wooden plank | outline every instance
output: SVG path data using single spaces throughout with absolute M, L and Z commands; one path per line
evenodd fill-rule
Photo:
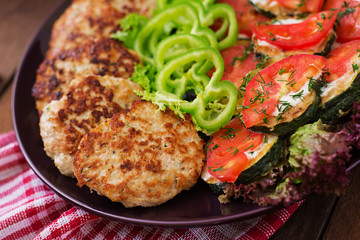
M 61 0 L 12 0 L 10 1 L 2 1 L 0 11 L 0 77 L 2 81 L 6 81 L 10 79 L 24 52 L 29 41 L 41 24 L 52 10 Z
M 12 87 L 10 86 L 8 86 L 5 92 L 0 97 L 0 112 L 1 116 L 0 125 L 0 133 L 3 133 L 11 131 L 13 129 L 12 125 L 11 114 L 11 93 Z
M 0 128 L 0 133 L 7 132 L 12 130 L 11 113 L 11 88 L 9 83 L 12 79 L 14 72 L 22 57 L 30 40 L 47 16 L 52 10 L 61 0 L 13 0 L 9 1 L 2 1 L 0 11 L 0 92 L 2 93 L 0 97 L 0 111 L 1 115 Z M 6 87 L 5 91 L 1 92 L 4 87 Z
M 357 167 L 357 169 L 354 169 L 352 173 L 352 178 L 351 182 L 344 195 L 341 196 L 336 207 L 334 212 L 331 218 L 327 229 L 324 235 L 324 240 L 341 239 L 360 239 L 360 175 L 360 167 Z
M 299 240 L 320 239 L 323 232 L 326 227 L 328 220 L 337 197 L 334 195 L 327 196 L 325 195 L 311 195 L 305 201 L 290 218 L 270 239 L 275 240 L 282 240 L 295 239 Z

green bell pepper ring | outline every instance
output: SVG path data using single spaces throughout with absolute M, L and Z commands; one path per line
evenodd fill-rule
M 189 34 L 176 34 L 162 40 L 158 45 L 154 57 L 154 63 L 156 69 L 162 69 L 165 64 L 170 60 L 174 59 L 180 55 L 192 49 L 209 46 L 207 42 L 203 39 L 195 35 Z M 205 60 L 204 64 L 200 63 L 202 66 L 200 71 L 204 74 L 208 72 L 212 65 L 211 61 Z M 173 73 L 177 78 L 184 74 L 180 72 L 182 71 L 177 71 Z
M 208 1 L 191 0 L 187 0 L 169 1 L 164 0 L 156 2 L 162 7 L 159 9 L 163 9 L 167 6 L 174 2 L 188 3 L 195 7 L 199 13 L 200 23 L 202 27 L 211 27 L 217 19 L 221 19 L 222 23 L 221 27 L 217 30 L 216 30 L 215 34 L 219 42 L 219 49 L 221 50 L 227 48 L 231 46 L 236 42 L 238 33 L 238 26 L 236 16 L 234 11 L 232 7 L 227 4 L 212 4 L 213 2 L 212 0 L 210 5 Z M 227 36 L 224 35 L 227 34 Z
M 163 9 L 167 6 L 177 1 L 177 0 L 158 0 L 156 1 L 157 5 L 158 10 L 159 9 Z M 209 6 L 213 4 L 215 0 L 202 0 L 200 1 L 207 10 Z M 179 0 L 180 1 L 182 0 Z
M 170 93 L 181 99 L 184 93 L 189 89 L 195 89 L 197 96 L 192 102 L 184 101 L 180 103 L 180 110 L 191 114 L 195 123 L 202 129 L 206 130 L 207 133 L 212 133 L 218 130 L 222 127 L 226 125 L 233 115 L 235 110 L 237 98 L 237 91 L 235 87 L 231 82 L 225 81 L 220 82 L 224 69 L 224 64 L 221 56 L 217 50 L 211 47 L 204 47 L 191 50 L 168 62 L 156 76 L 156 87 L 159 93 L 163 92 Z M 210 61 L 215 69 L 210 79 L 206 74 L 207 72 L 202 68 L 205 61 Z M 172 79 L 174 72 L 178 71 L 182 66 L 189 70 L 183 72 L 180 78 Z
M 209 46 L 208 42 L 201 38 L 195 35 L 189 34 L 176 34 L 164 39 L 157 45 L 156 50 L 154 57 L 154 64 L 157 69 L 161 69 L 167 62 L 192 49 Z
M 166 28 L 170 23 L 174 25 L 173 29 L 179 28 L 186 32 L 182 33 L 190 33 L 206 39 L 209 43 L 209 45 L 217 49 L 218 47 L 218 43 L 214 33 L 210 28 L 201 27 L 198 11 L 190 4 L 180 2 L 171 5 L 153 17 L 139 32 L 134 44 L 134 49 L 146 64 L 153 64 L 153 58 L 157 44 L 170 35 L 172 31 Z
M 214 24 L 216 19 L 222 19 L 223 21 L 222 25 L 215 33 L 216 36 L 219 42 L 219 49 L 221 50 L 229 47 L 235 44 L 238 37 L 238 25 L 235 13 L 233 9 L 230 5 L 224 4 L 213 4 L 209 9 L 205 17 L 202 21 L 202 27 L 209 27 Z

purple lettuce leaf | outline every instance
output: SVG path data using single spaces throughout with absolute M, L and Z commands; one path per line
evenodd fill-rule
M 344 125 L 344 129 L 349 133 L 349 140 L 354 147 L 360 150 L 360 104 L 358 103 L 354 103 L 353 109 L 353 113 L 351 117 L 351 120 Z

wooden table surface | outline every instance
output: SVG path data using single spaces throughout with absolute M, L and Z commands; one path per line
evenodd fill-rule
M 352 174 L 352 180 L 346 192 L 340 197 L 315 195 L 308 198 L 295 213 L 271 238 L 275 240 L 286 239 L 302 239 L 306 240 L 315 239 L 360 239 L 360 168 L 357 168 Z M 9 1 L 1 0 L 0 5 L 0 114 L 0 133 L 8 132 L 13 130 L 11 116 L 11 105 L 12 81 L 14 74 L 28 43 L 33 35 L 40 25 L 57 5 L 61 0 L 13 0 Z

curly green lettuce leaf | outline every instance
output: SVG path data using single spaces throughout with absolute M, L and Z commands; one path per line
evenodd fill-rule
M 119 23 L 122 29 L 122 31 L 119 30 L 112 34 L 111 35 L 110 37 L 114 39 L 124 43 L 124 44 L 127 48 L 134 49 L 134 43 L 137 35 L 141 28 L 148 22 L 148 18 L 142 15 L 137 14 L 135 13 L 131 13 L 124 18 L 119 21 Z
M 181 103 L 185 103 L 185 100 L 181 100 L 171 94 L 167 93 L 155 92 L 139 91 L 135 91 L 136 94 L 140 96 L 143 100 L 150 101 L 158 106 L 160 110 L 165 111 L 167 107 L 168 108 L 172 110 L 179 116 L 184 119 L 184 114 L 180 109 Z
M 153 66 L 149 65 L 144 66 L 142 65 L 136 64 L 138 65 L 135 65 L 134 71 L 130 79 L 140 85 L 143 89 L 145 91 L 149 93 L 155 91 L 155 70 Z

